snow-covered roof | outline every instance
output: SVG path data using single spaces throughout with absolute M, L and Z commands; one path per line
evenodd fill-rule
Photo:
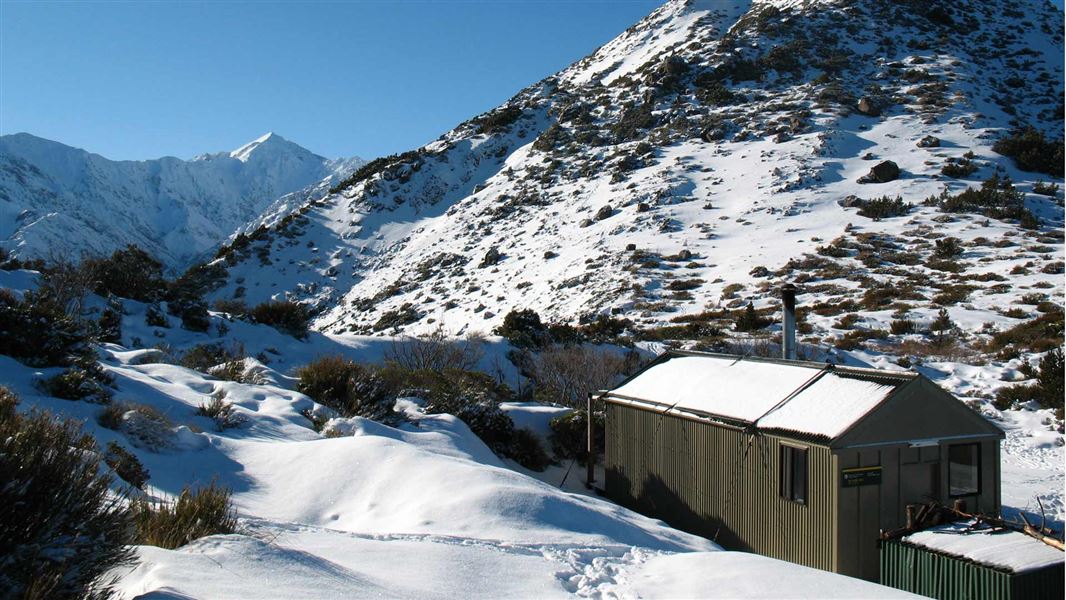
M 776 361 L 728 355 L 704 354 L 668 355 L 610 393 L 615 399 L 653 403 L 677 411 L 690 411 L 728 420 L 755 424 L 762 429 L 777 429 L 833 438 L 844 432 L 887 398 L 897 387 L 914 378 L 909 374 L 880 372 L 793 361 Z
M 1064 553 L 1020 532 L 985 529 L 970 530 L 971 522 L 959 522 L 924 530 L 901 538 L 907 543 L 971 561 L 984 565 L 1008 570 L 1018 574 L 1064 562 Z

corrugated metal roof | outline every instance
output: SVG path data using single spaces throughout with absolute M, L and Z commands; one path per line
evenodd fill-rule
M 610 393 L 617 396 L 736 422 L 754 424 L 762 429 L 781 430 L 833 439 L 845 431 L 888 397 L 900 385 L 914 379 L 914 374 L 850 368 L 798 361 L 758 359 L 729 355 L 694 353 L 671 353 L 661 358 Z

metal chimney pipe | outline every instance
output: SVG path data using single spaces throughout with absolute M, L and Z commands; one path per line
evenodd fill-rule
M 782 338 L 782 354 L 784 359 L 793 360 L 797 359 L 796 334 L 796 289 L 795 285 L 788 283 L 781 288 L 783 307 Z

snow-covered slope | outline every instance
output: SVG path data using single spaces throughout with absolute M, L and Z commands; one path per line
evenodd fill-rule
M 0 136 L 0 247 L 21 258 L 47 258 L 51 255 L 70 257 L 83 253 L 105 254 L 131 243 L 139 246 L 176 270 L 202 258 L 248 222 L 257 218 L 281 196 L 295 193 L 303 201 L 321 194 L 330 184 L 348 175 L 363 162 L 359 158 L 327 160 L 271 132 L 232 152 L 205 154 L 188 161 L 170 157 L 144 161 L 112 161 L 98 155 L 26 134 Z
M 926 267 L 935 237 L 956 236 L 964 242 L 968 267 L 1002 276 L 1029 262 L 1030 277 L 1013 277 L 1005 296 L 982 284 L 972 295 L 973 311 L 951 305 L 952 316 L 971 323 L 999 322 L 992 308 L 1012 303 L 1018 289 L 1050 283 L 1061 296 L 1061 279 L 1051 264 L 1062 259 L 1062 191 L 1050 197 L 1032 193 L 1035 183 L 1049 176 L 1025 172 L 990 148 L 995 140 L 1017 126 L 1029 125 L 1060 138 L 1063 65 L 1062 13 L 1045 1 L 920 3 L 779 1 L 769 2 L 670 2 L 591 56 L 523 91 L 504 106 L 459 126 L 433 143 L 405 154 L 375 161 L 323 200 L 302 206 L 230 259 L 232 277 L 223 297 L 243 287 L 250 302 L 281 295 L 307 301 L 322 311 L 317 323 L 322 330 L 372 332 L 397 327 L 413 333 L 445 323 L 451 331 L 492 328 L 510 308 L 534 307 L 549 319 L 569 321 L 599 313 L 618 313 L 649 325 L 725 303 L 770 303 L 771 282 L 807 276 L 828 290 L 803 302 L 837 301 L 878 285 L 899 285 L 910 273 L 920 294 L 928 298 L 955 276 Z M 1010 176 L 1044 227 L 1023 231 L 1015 222 L 944 212 L 921 203 L 931 195 L 975 186 L 998 170 Z M 915 252 L 912 264 L 862 260 L 864 252 L 843 251 L 837 278 L 788 263 L 838 238 L 855 249 L 870 248 L 870 235 L 882 246 Z M 916 207 L 906 216 L 873 221 L 840 204 L 851 195 L 865 200 L 898 195 Z M 903 173 L 888 183 L 861 184 L 856 181 L 884 159 L 896 162 Z M 951 161 L 973 161 L 973 172 L 954 178 L 940 172 Z M 1013 248 L 995 246 L 1006 236 L 1016 240 Z M 1026 248 L 1043 245 L 1052 251 L 1035 254 Z

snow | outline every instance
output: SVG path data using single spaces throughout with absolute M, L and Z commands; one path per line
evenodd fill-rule
M 1009 570 L 1015 573 L 1022 573 L 1064 562 L 1064 553 L 1018 531 L 994 531 L 986 526 L 979 529 L 971 530 L 972 522 L 958 522 L 913 533 L 901 539 L 905 542 L 953 556 L 968 559 L 980 564 Z
M 693 410 L 719 417 L 751 423 L 757 420 L 760 427 L 782 429 L 831 437 L 840 434 L 884 400 L 896 387 L 824 372 L 821 365 L 801 365 L 745 360 L 740 357 L 710 356 L 677 356 L 653 366 L 611 393 L 621 397 L 649 401 L 674 409 Z M 796 394 L 806 383 L 810 385 Z
M 236 231 L 269 210 L 280 197 L 295 193 L 302 201 L 323 195 L 330 186 L 349 174 L 363 162 L 359 159 L 328 160 L 274 134 L 266 135 L 234 151 L 202 155 L 187 161 L 171 157 L 142 161 L 113 161 L 104 157 L 25 133 L 0 136 L 0 196 L 7 201 L 0 203 L 0 247 L 21 258 L 50 258 L 54 255 L 108 254 L 131 243 L 137 245 L 175 271 L 203 258 Z

